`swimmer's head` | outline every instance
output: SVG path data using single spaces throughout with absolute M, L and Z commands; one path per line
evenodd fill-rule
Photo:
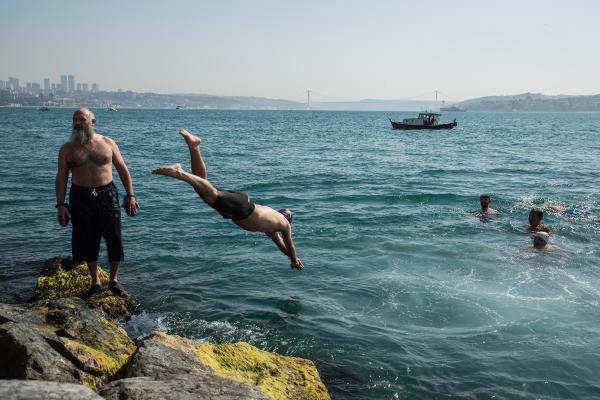
M 536 226 L 540 224 L 543 218 L 544 213 L 540 210 L 534 209 L 532 209 L 529 214 L 528 220 L 529 219 L 530 226 Z
M 488 194 L 482 194 L 480 197 L 480 204 L 483 210 L 488 208 L 490 203 L 491 203 L 491 196 Z
M 544 248 L 550 241 L 550 236 L 548 233 L 544 232 L 536 232 L 533 237 L 533 247 L 537 249 Z
M 292 223 L 293 217 L 292 211 L 288 208 L 284 208 L 282 209 L 276 210 L 280 213 L 287 219 L 290 224 Z

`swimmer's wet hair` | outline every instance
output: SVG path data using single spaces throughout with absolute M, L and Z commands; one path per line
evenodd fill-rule
M 480 197 L 480 199 L 486 198 L 491 199 L 491 198 L 490 194 L 484 193 L 486 194 L 481 194 Z
M 543 219 L 544 213 L 542 210 L 536 209 L 531 209 L 530 214 L 534 213 L 535 214 L 541 219 Z

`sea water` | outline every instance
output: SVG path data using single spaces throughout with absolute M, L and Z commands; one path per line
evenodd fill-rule
M 207 342 L 246 341 L 262 349 L 314 360 L 333 399 L 600 399 L 600 213 L 598 195 L 600 160 L 600 113 L 446 113 L 441 120 L 458 119 L 457 129 L 438 131 L 394 131 L 387 118 L 402 119 L 415 113 L 295 111 L 96 110 L 98 131 L 115 139 L 129 168 L 141 208 L 137 217 L 122 216 L 126 259 L 119 276 L 141 305 L 141 312 L 123 323 L 133 337 L 158 329 Z M 54 186 L 58 150 L 69 136 L 72 109 L 0 109 L 0 302 L 28 301 L 44 259 L 70 253 L 71 227 L 61 228 L 56 221 Z M 189 168 L 189 153 L 177 131 L 181 126 L 200 136 L 209 179 L 220 187 L 246 191 L 256 203 L 294 210 L 293 234 L 305 271 L 290 270 L 289 261 L 264 234 L 245 232 L 204 204 L 188 184 L 151 173 L 152 168 L 178 162 Z M 544 220 L 553 230 L 553 250 L 534 250 L 524 228 L 530 208 L 556 203 L 572 209 L 569 214 L 547 212 Z M 480 193 L 490 193 L 499 217 L 483 221 L 474 215 Z M 107 264 L 103 245 L 99 262 Z M 116 185 L 124 192 L 115 172 Z

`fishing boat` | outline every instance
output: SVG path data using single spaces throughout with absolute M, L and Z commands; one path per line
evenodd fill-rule
M 49 111 L 49 108 L 47 106 L 43 106 L 39 108 L 39 111 Z
M 451 129 L 457 126 L 456 118 L 453 122 L 445 123 L 440 123 L 439 118 L 442 114 L 431 112 L 422 112 L 418 114 L 417 118 L 411 118 L 403 119 L 402 122 L 393 121 L 391 118 L 389 119 L 393 129 L 409 130 L 418 129 L 428 129 L 432 130 L 443 129 Z

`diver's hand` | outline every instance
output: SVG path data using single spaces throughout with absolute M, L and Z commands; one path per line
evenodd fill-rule
M 295 269 L 300 270 L 304 269 L 304 265 L 302 261 L 298 258 L 294 259 L 291 260 L 291 268 Z

